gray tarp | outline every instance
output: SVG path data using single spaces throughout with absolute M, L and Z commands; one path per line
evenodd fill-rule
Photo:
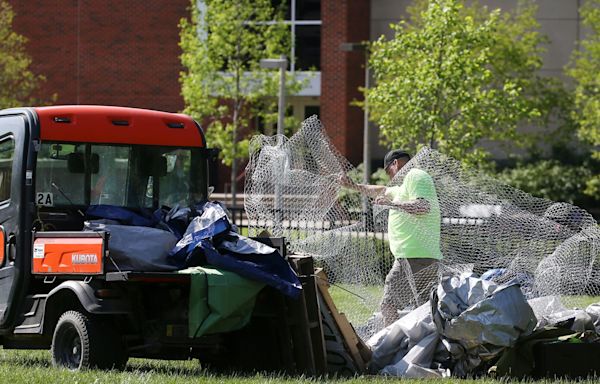
M 486 281 L 469 274 L 463 274 L 459 276 L 451 276 L 443 278 L 433 299 L 432 307 L 435 311 L 433 318 L 439 333 L 451 343 L 459 345 L 451 355 L 451 359 L 455 362 L 453 374 L 462 376 L 474 371 L 481 364 L 497 356 L 504 348 L 512 346 L 520 336 L 530 334 L 534 329 L 537 322 L 534 312 L 528 304 L 518 285 L 498 285 L 490 281 Z
M 496 356 L 505 348 L 513 345 L 520 336 L 532 332 L 537 322 L 534 314 L 517 285 L 504 286 L 480 279 L 470 274 L 463 274 L 459 276 L 444 276 L 431 302 L 424 304 L 373 336 L 368 342 L 373 351 L 371 369 L 387 375 L 410 377 L 446 377 L 450 372 L 443 367 L 451 367 L 453 376 L 463 376 L 473 372 L 484 362 Z
M 595 331 L 600 334 L 600 303 L 595 303 L 587 306 L 585 310 L 581 309 L 567 309 L 561 302 L 559 296 L 546 296 L 528 300 L 528 302 L 533 309 L 538 321 L 536 328 L 537 329 L 549 326 L 556 327 L 567 328 L 579 332 L 583 332 L 587 330 Z
M 585 311 L 591 318 L 596 332 L 600 334 L 600 303 L 595 303 L 588 306 Z
M 433 359 L 435 350 L 439 342 L 439 337 L 432 319 L 430 303 L 427 302 L 371 337 L 367 343 L 371 348 L 373 353 L 370 365 L 370 370 L 387 375 L 409 377 L 447 377 L 450 373 L 442 369 L 430 369 Z

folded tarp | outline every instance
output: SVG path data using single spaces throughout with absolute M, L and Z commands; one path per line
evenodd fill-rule
M 209 261 L 210 264 L 238 273 L 242 276 L 262 282 L 280 291 L 286 295 L 293 298 L 298 298 L 301 293 L 302 286 L 297 276 L 290 266 L 288 262 L 284 260 L 277 250 L 259 242 L 239 235 L 231 231 L 229 235 L 224 241 L 220 241 L 217 246 L 219 253 L 218 255 L 213 254 Z
M 140 226 L 151 227 L 155 226 L 156 222 L 152 217 L 147 217 L 142 214 L 135 212 L 134 211 L 123 207 L 111 205 L 90 205 L 86 211 L 86 216 L 93 218 L 114 220 L 126 225 Z
M 109 256 L 105 264 L 105 271 L 138 271 L 142 272 L 157 271 L 173 271 L 181 269 L 167 257 L 170 251 L 177 242 L 177 238 L 171 232 L 149 227 L 128 225 L 112 224 L 104 220 L 86 221 L 83 230 L 96 231 L 104 231 L 109 233 Z
M 178 272 L 191 275 L 191 284 L 189 306 L 189 312 L 188 333 L 189 337 L 198 337 L 209 334 L 238 330 L 248 324 L 254 307 L 257 295 L 264 286 L 262 283 L 244 278 L 235 273 L 218 269 L 203 267 L 192 267 Z
M 161 229 L 165 229 L 170 231 L 180 240 L 183 236 L 192 217 L 198 214 L 196 210 L 189 207 L 181 207 L 176 204 L 173 208 L 163 207 L 155 211 L 152 216 L 154 220 L 159 224 L 155 225 Z

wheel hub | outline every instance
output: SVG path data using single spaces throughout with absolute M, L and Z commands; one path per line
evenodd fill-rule
M 57 341 L 57 348 L 62 350 L 63 352 L 59 354 L 59 360 L 61 360 L 63 365 L 69 369 L 78 369 L 81 362 L 81 351 L 82 353 L 81 339 L 79 334 L 75 328 L 71 326 L 66 326 L 62 331 Z

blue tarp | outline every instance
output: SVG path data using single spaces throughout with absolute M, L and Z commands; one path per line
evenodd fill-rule
M 158 223 L 154 220 L 152 218 L 146 217 L 129 209 L 123 207 L 110 205 L 91 205 L 86 211 L 86 215 L 95 218 L 115 220 L 124 225 L 129 225 L 153 227 Z
M 278 251 L 259 242 L 240 235 L 233 231 L 231 223 L 223 206 L 218 203 L 207 202 L 198 211 L 202 212 L 201 216 L 195 217 L 189 225 L 183 237 L 173 249 L 171 254 L 182 267 L 188 267 L 200 264 L 204 259 L 209 264 L 228 271 L 234 272 L 244 277 L 262 282 L 279 290 L 290 297 L 297 298 L 301 292 L 301 284 L 298 278 L 287 262 L 282 258 Z
M 276 249 L 238 234 L 235 227 L 231 222 L 223 205 L 217 202 L 205 202 L 190 208 L 159 209 L 149 218 L 123 207 L 104 205 L 90 206 L 86 213 L 90 216 L 115 220 L 123 224 L 152 227 L 171 231 L 179 240 L 169 254 L 168 261 L 181 269 L 201 265 L 209 264 L 222 269 L 236 273 L 243 277 L 264 283 L 277 289 L 286 295 L 295 298 L 300 295 L 302 287 L 298 277 Z

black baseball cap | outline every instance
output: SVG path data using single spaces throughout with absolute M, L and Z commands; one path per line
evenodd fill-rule
M 409 161 L 411 157 L 409 153 L 403 150 L 397 149 L 396 150 L 392 150 L 388 152 L 384 158 L 384 170 L 387 170 L 388 168 L 394 160 L 398 159 L 405 158 Z

